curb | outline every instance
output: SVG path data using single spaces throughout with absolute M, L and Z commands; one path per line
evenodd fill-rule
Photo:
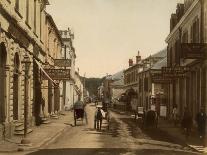
M 54 135 L 49 138 L 48 138 L 44 141 L 43 141 L 37 145 L 32 147 L 21 147 L 23 148 L 19 147 L 18 149 L 20 149 L 22 151 L 30 151 L 39 149 L 44 146 L 46 146 L 54 142 L 57 138 L 61 136 L 63 132 L 64 133 L 67 129 L 71 128 L 69 126 L 65 126 L 64 128 L 59 131 Z

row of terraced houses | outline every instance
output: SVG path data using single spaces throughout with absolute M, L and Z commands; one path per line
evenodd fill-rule
M 48 0 L 1 0 L 0 3 L 0 81 L 0 139 L 7 137 L 10 137 L 15 134 L 23 134 L 25 117 L 27 118 L 28 128 L 27 132 L 31 132 L 34 125 L 39 125 L 49 118 L 58 117 L 58 114 L 66 108 L 70 107 L 75 100 L 77 100 L 78 96 L 83 94 L 83 85 L 79 73 L 75 71 L 75 60 L 76 56 L 73 44 L 74 35 L 69 28 L 66 30 L 59 31 L 51 15 L 46 12 L 46 6 L 50 4 Z

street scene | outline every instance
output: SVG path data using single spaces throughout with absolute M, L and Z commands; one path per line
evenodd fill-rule
M 69 155 L 192 155 L 207 154 L 207 7 L 207 0 L 97 0 L 0 0 L 0 147 L 0 155 Z

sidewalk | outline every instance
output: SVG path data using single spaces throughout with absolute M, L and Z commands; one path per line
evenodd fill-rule
M 31 129 L 33 129 L 33 132 L 27 135 L 27 140 L 28 138 L 31 142 L 31 145 L 29 146 L 22 146 L 21 147 L 20 142 L 22 138 L 21 136 L 13 136 L 12 139 L 8 139 L 0 142 L 0 153 L 5 153 L 18 151 L 28 150 L 32 150 L 40 148 L 40 147 L 48 144 L 55 140 L 59 135 L 72 126 L 73 122 L 73 113 L 69 111 L 67 111 L 63 113 L 65 114 L 61 114 L 58 119 L 50 119 L 50 123 L 46 124 L 42 124 L 39 126 L 35 126 Z
M 202 146 L 201 142 L 199 138 L 196 133 L 192 133 L 187 140 L 184 134 L 183 134 L 181 129 L 180 126 L 174 126 L 174 124 L 170 122 L 169 121 L 162 118 L 160 118 L 158 122 L 158 126 L 159 130 L 160 130 L 167 133 L 170 136 L 178 141 L 179 141 L 187 145 L 193 149 L 201 153 L 207 153 L 207 147 Z M 134 115 L 131 112 L 127 111 L 122 111 L 119 109 L 110 109 L 113 111 L 123 115 Z
M 158 128 L 163 131 L 167 133 L 174 138 L 179 139 L 177 140 L 181 141 L 193 149 L 197 150 L 199 152 L 203 153 L 207 153 L 207 147 L 202 146 L 202 143 L 197 134 L 194 132 L 190 135 L 188 139 L 185 138 L 187 137 L 183 134 L 181 129 L 180 126 L 174 126 L 174 124 L 169 122 L 168 120 L 164 120 L 163 118 L 160 118 L 158 124 Z

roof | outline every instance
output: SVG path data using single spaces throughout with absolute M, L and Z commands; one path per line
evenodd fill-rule
M 162 69 L 162 67 L 166 67 L 167 65 L 167 57 L 165 57 L 159 61 L 152 66 L 151 69 L 156 69 L 154 70 Z
M 111 76 L 112 80 L 118 80 L 123 79 L 123 75 L 124 75 L 123 71 L 123 70 L 116 73 Z
M 151 56 L 151 57 L 156 58 L 163 58 L 167 56 L 167 48 L 164 48 L 164 49 L 152 55 Z M 149 57 L 148 56 L 148 58 L 149 58 Z
M 111 80 L 113 80 L 113 82 L 111 84 L 111 85 L 116 86 L 120 86 L 124 85 L 124 71 L 123 70 L 116 73 L 111 76 L 110 75 Z

